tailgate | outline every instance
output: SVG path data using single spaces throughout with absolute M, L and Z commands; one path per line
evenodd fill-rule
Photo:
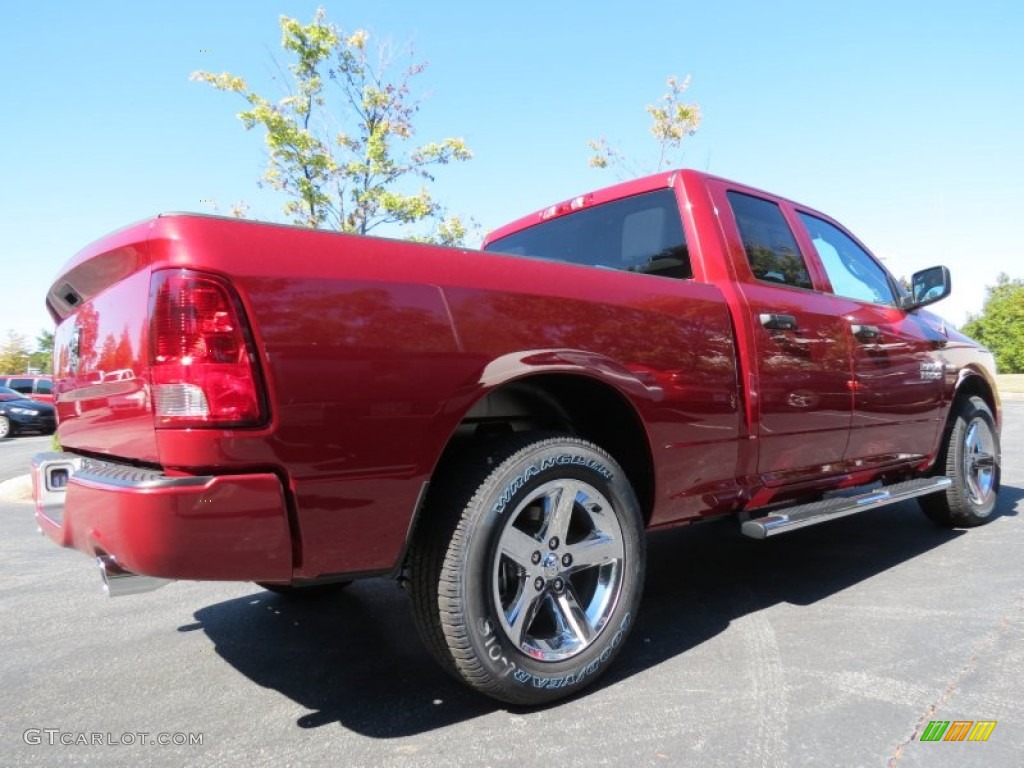
M 148 351 L 147 324 L 150 276 L 147 241 L 153 222 L 148 220 L 109 235 L 84 249 L 66 266 L 47 294 L 47 306 L 57 323 L 54 344 L 54 389 L 58 420 L 58 438 L 64 448 L 157 463 L 157 452 L 154 422 L 145 374 Z

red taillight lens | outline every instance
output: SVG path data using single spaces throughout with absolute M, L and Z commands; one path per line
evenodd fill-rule
M 150 340 L 150 374 L 157 427 L 252 426 L 264 420 L 264 409 L 252 348 L 239 305 L 226 282 L 217 277 L 187 270 L 155 271 L 151 281 Z

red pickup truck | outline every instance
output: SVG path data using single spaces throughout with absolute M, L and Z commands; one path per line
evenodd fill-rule
M 594 680 L 618 653 L 639 609 L 645 565 L 645 531 L 728 515 L 756 539 L 913 497 L 936 524 L 973 527 L 992 518 L 999 484 L 999 403 L 992 356 L 922 307 L 950 293 L 949 272 L 938 266 L 915 274 L 909 292 L 839 223 L 807 206 L 719 178 L 684 169 L 613 186 L 547 208 L 494 231 L 479 252 L 189 214 L 161 215 L 107 236 L 72 258 L 50 289 L 46 302 L 56 322 L 55 387 L 62 452 L 36 456 L 33 471 L 38 522 L 55 541 L 97 557 L 110 595 L 147 590 L 173 579 L 253 581 L 286 595 L 344 585 L 361 577 L 391 575 L 410 587 L 415 621 L 429 650 L 445 668 L 483 693 L 507 702 L 536 704 L 571 694 Z

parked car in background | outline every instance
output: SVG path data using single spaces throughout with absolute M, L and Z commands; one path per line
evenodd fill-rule
M 56 428 L 55 408 L 52 404 L 33 400 L 21 393 L 10 388 L 0 386 L 0 439 L 22 432 L 37 432 L 52 434 Z
M 0 386 L 12 389 L 34 400 L 50 403 L 54 403 L 52 375 L 30 375 L 0 375 Z

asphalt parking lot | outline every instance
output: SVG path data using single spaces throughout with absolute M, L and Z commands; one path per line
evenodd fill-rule
M 89 559 L 38 536 L 28 503 L 0 502 L 0 586 L 4 623 L 0 671 L 6 704 L 0 716 L 0 762 L 6 765 L 103 765 L 644 766 L 1020 766 L 1024 760 L 1024 632 L 1024 402 L 1008 402 L 1005 408 L 1003 486 L 997 519 L 981 529 L 948 531 L 934 528 L 911 502 L 758 542 L 742 539 L 731 525 L 716 523 L 652 536 L 644 611 L 621 657 L 600 683 L 576 699 L 537 711 L 507 709 L 462 688 L 436 667 L 415 636 L 405 594 L 388 580 L 365 581 L 336 596 L 293 603 L 248 584 L 175 583 L 153 593 L 109 600 Z M 986 742 L 921 742 L 920 737 L 930 721 L 997 721 Z M 19 474 L 31 453 L 48 449 L 49 437 L 0 440 L 0 480 Z

